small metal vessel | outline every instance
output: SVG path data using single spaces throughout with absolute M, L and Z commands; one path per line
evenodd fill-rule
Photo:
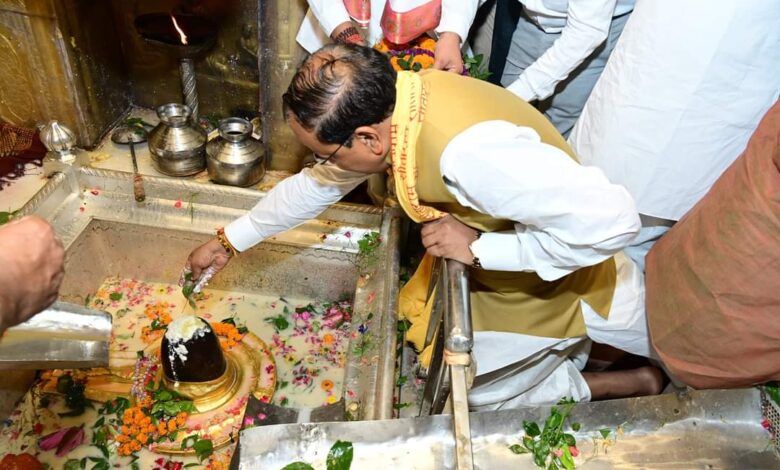
M 261 180 L 265 172 L 263 144 L 252 137 L 253 125 L 249 121 L 239 118 L 228 118 L 220 121 L 219 126 L 219 136 L 209 142 L 206 147 L 208 166 L 208 172 L 211 180 L 217 183 L 243 187 L 255 184 Z
M 156 169 L 162 173 L 171 176 L 190 176 L 203 170 L 206 166 L 205 152 L 207 137 L 206 132 L 191 120 L 192 112 L 188 106 L 177 103 L 170 103 L 158 107 L 157 112 L 160 122 L 149 134 L 148 145 Z
M 75 158 L 73 151 L 76 141 L 75 134 L 68 128 L 60 123 L 56 120 L 52 120 L 45 124 L 40 130 L 40 139 L 51 155 L 64 163 L 71 164 L 74 162 Z

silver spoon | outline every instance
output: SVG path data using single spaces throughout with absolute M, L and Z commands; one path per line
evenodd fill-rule
M 123 145 L 129 145 L 133 166 L 133 187 L 135 200 L 142 203 L 146 198 L 141 175 L 139 174 L 136 155 L 133 144 L 145 142 L 147 139 L 147 133 L 143 128 L 132 126 L 121 126 L 114 130 L 111 136 L 111 140 L 115 143 Z

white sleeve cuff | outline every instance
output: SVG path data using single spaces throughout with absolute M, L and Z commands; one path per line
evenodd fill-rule
M 442 0 L 442 11 L 439 24 L 434 30 L 440 34 L 444 32 L 453 32 L 459 35 L 461 40 L 461 45 L 466 43 L 470 29 L 475 17 L 480 2 L 476 0 Z
M 227 239 L 238 252 L 242 252 L 262 241 L 262 236 L 257 232 L 252 223 L 250 217 L 250 212 L 235 220 L 225 227 L 224 231 Z
M 521 247 L 516 234 L 513 230 L 512 232 L 494 232 L 482 234 L 480 238 L 471 244 L 471 249 L 474 255 L 479 259 L 482 266 L 485 270 L 508 271 L 522 271 L 522 266 L 520 265 L 521 255 Z
M 351 21 L 351 19 L 342 1 L 336 2 L 329 0 L 318 2 L 309 2 L 312 11 L 327 35 L 330 36 L 333 32 L 340 24 Z
M 521 76 L 506 88 L 507 89 L 527 102 L 530 102 L 539 99 L 539 97 L 536 92 L 532 89 L 528 82 L 522 74 Z

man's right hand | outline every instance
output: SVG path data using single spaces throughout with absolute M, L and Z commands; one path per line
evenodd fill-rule
M 50 306 L 57 298 L 59 289 L 64 276 L 64 249 L 50 224 L 38 216 L 29 216 L 8 223 L 0 228 L 0 305 L 0 333 L 5 328 L 25 321 L 35 314 Z
M 224 268 L 230 260 L 229 254 L 217 239 L 212 239 L 192 251 L 187 260 L 187 267 L 192 273 L 192 279 L 195 280 L 199 279 L 203 271 L 210 267 L 212 268 L 214 274 Z

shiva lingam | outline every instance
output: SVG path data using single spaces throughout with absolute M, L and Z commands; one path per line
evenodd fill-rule
M 190 108 L 194 122 L 198 122 L 199 108 L 198 97 L 193 59 L 211 48 L 215 43 L 217 32 L 217 24 L 208 18 L 200 16 L 183 14 L 152 13 L 139 16 L 134 21 L 135 27 L 140 36 L 148 43 L 165 51 L 179 59 L 182 88 L 185 104 Z
M 229 400 L 236 392 L 242 379 L 243 371 L 236 362 L 234 355 L 224 355 L 219 340 L 209 324 L 198 316 L 185 316 L 177 319 L 168 326 L 160 347 L 160 356 L 163 372 L 163 381 L 167 387 L 192 400 L 198 411 L 203 412 L 216 408 Z
M 154 443 L 154 452 L 168 454 L 185 454 L 195 452 L 190 448 L 183 448 L 184 438 L 195 433 L 209 435 L 215 449 L 230 443 L 241 428 L 244 410 L 251 395 L 265 404 L 271 401 L 276 385 L 276 370 L 273 356 L 264 342 L 250 332 L 246 332 L 232 343 L 222 343 L 215 327 L 198 316 L 184 315 L 172 321 L 165 330 L 153 330 L 155 335 L 139 353 L 113 349 L 109 350 L 109 367 L 105 369 L 87 369 L 82 372 L 86 377 L 84 394 L 87 399 L 104 402 L 120 397 L 128 398 L 134 406 L 154 407 L 155 403 L 140 405 L 149 398 L 148 386 L 156 384 L 193 403 L 195 410 L 188 415 L 180 433 L 172 440 L 165 439 Z M 43 392 L 57 393 L 57 376 L 51 376 L 43 385 Z

